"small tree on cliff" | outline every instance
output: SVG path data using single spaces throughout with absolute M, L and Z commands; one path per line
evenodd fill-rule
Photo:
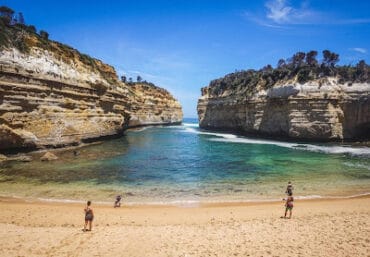
M 31 32 L 32 33 L 36 34 L 37 31 L 35 26 L 34 25 L 30 25 L 27 27 L 27 31 Z
M 339 54 L 337 54 L 328 50 L 324 50 L 323 53 L 323 62 L 322 64 L 327 67 L 334 67 L 335 65 L 339 60 Z
M 121 76 L 121 81 L 124 83 L 126 83 L 127 79 L 126 76 Z
M 284 59 L 280 59 L 277 64 L 277 68 L 282 68 L 286 66 L 286 61 Z
M 297 53 L 293 55 L 292 60 L 292 64 L 294 68 L 298 68 L 302 66 L 304 64 L 304 60 L 306 55 L 304 52 L 297 52 Z
M 316 67 L 318 64 L 318 62 L 316 58 L 318 53 L 318 52 L 313 50 L 306 53 L 306 61 L 307 65 L 311 66 L 312 67 Z
M 17 21 L 18 19 L 18 24 L 25 25 L 25 22 L 24 17 L 22 12 L 19 12 L 18 14 L 18 18 Z
M 142 77 L 139 75 L 138 75 L 136 81 L 137 79 L 138 84 L 139 83 L 142 81 Z
M 13 19 L 14 11 L 10 8 L 6 6 L 1 6 L 0 9 L 0 16 L 2 20 L 3 20 L 5 24 L 10 25 L 10 23 L 11 23 Z
M 368 72 L 369 68 L 369 67 L 364 60 L 360 60 L 356 66 L 356 77 L 357 77 L 359 81 L 364 82 L 368 80 L 369 76 Z
M 40 30 L 40 37 L 45 40 L 48 40 L 49 36 L 49 35 L 46 31 L 42 30 Z

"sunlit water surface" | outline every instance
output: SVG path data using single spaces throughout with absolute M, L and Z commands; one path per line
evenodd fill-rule
M 5 196 L 22 197 L 58 201 L 83 201 L 87 199 L 103 202 L 112 202 L 116 194 L 123 194 L 124 204 L 174 204 L 208 202 L 229 202 L 277 200 L 283 198 L 287 181 L 292 181 L 296 198 L 345 197 L 370 193 L 370 147 L 333 144 L 315 144 L 293 143 L 247 138 L 234 135 L 200 130 L 195 120 L 187 119 L 181 126 L 151 127 L 127 131 L 124 137 L 78 148 L 79 156 L 74 156 L 72 150 L 63 150 L 56 153 L 59 157 L 58 161 L 46 162 L 37 161 L 41 153 L 34 153 L 34 161 L 27 163 L 12 162 L 0 166 L 0 195 Z

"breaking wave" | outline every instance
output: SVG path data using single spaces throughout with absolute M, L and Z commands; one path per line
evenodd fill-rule
M 215 137 L 208 139 L 211 141 L 223 142 L 228 143 L 253 144 L 271 145 L 275 145 L 281 147 L 299 150 L 307 151 L 324 153 L 329 154 L 347 154 L 357 156 L 370 156 L 370 147 L 358 147 L 335 145 L 323 145 L 305 144 L 285 142 L 269 140 L 261 139 L 253 139 L 244 137 L 240 137 L 232 134 L 222 133 L 206 132 L 187 127 L 186 131 L 191 133 L 195 133 L 203 135 L 210 135 Z

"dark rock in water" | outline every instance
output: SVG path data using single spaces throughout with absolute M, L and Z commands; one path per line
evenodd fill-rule
M 57 156 L 50 152 L 46 152 L 40 159 L 42 161 L 48 161 L 57 160 L 58 158 Z

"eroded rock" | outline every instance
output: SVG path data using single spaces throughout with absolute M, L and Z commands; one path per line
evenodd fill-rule
M 139 126 L 151 124 L 165 124 L 180 123 L 182 119 L 182 109 L 178 101 L 167 91 L 144 83 L 129 86 L 119 81 L 114 68 L 93 58 L 87 63 L 75 49 L 64 50 L 55 42 L 50 42 L 56 46 L 54 52 L 36 47 L 31 47 L 29 53 L 22 53 L 14 48 L 0 50 L 0 149 L 24 149 L 50 147 L 63 147 L 69 145 L 77 145 L 85 141 L 89 141 L 103 137 L 121 135 L 125 129 L 131 126 Z
M 370 138 L 370 83 L 339 84 L 336 78 L 328 78 L 328 84 L 322 84 L 316 81 L 311 81 L 303 85 L 296 83 L 276 86 L 266 91 L 260 90 L 246 97 L 246 92 L 236 89 L 218 96 L 213 95 L 208 87 L 202 88 L 202 95 L 198 102 L 198 114 L 201 129 L 232 130 L 245 134 L 250 134 L 280 138 L 305 139 L 319 141 L 338 140 L 352 140 L 360 138 Z
M 40 159 L 42 161 L 50 161 L 57 160 L 58 158 L 56 155 L 50 152 L 46 152 Z

